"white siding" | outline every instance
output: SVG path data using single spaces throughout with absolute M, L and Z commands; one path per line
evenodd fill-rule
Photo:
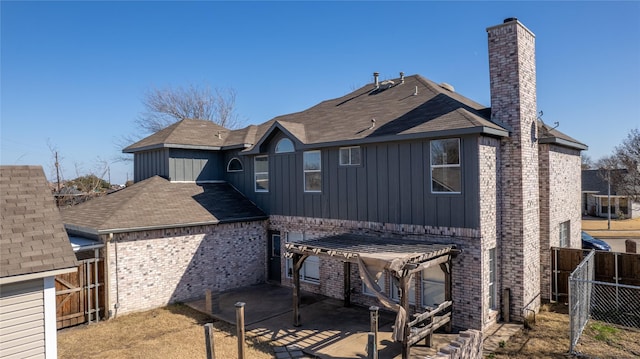
M 45 358 L 45 350 L 44 309 L 43 279 L 34 280 L 3 285 L 0 288 L 0 358 Z

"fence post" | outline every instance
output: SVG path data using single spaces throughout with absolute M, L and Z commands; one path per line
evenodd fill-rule
M 214 340 L 213 329 L 213 325 L 212 323 L 208 323 L 204 325 L 205 336 L 206 350 L 206 358 L 209 359 L 215 359 Z
M 377 353 L 378 355 L 377 348 L 377 341 L 375 338 L 375 333 L 368 332 L 367 353 L 367 359 L 376 359 L 378 358 Z
M 205 311 L 210 314 L 213 314 L 212 301 L 211 289 L 206 289 L 205 292 Z
M 631 239 L 627 239 L 626 241 L 625 239 L 625 252 L 628 253 L 637 253 L 637 246 L 635 241 Z
M 238 359 L 245 359 L 245 350 L 244 345 L 245 339 L 244 316 L 244 310 L 245 302 L 238 302 L 235 304 L 236 310 L 236 320 L 238 343 Z
M 368 348 L 368 359 L 378 359 L 377 345 L 378 341 L 379 316 L 379 307 L 375 306 L 372 306 L 369 308 L 370 312 L 370 322 L 371 328 L 368 340 L 369 340 L 367 348 Z M 373 343 L 370 342 L 373 341 Z

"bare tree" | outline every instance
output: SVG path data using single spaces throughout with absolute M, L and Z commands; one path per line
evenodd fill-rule
M 600 176 L 604 181 L 609 181 L 617 194 L 628 196 L 635 201 L 640 201 L 640 131 L 637 129 L 632 129 L 625 140 L 619 145 L 615 149 L 614 153 L 610 156 L 604 157 L 595 162 L 595 167 L 600 169 Z
M 635 201 L 640 201 L 640 132 L 637 128 L 631 130 L 627 136 L 627 138 L 618 146 L 616 148 L 614 156 L 619 168 L 625 169 L 624 174 L 615 180 L 620 189 L 620 191 L 627 195 Z
M 594 168 L 594 163 L 590 156 L 585 153 L 581 153 L 581 168 L 582 170 L 586 170 Z
M 233 88 L 213 89 L 207 86 L 190 85 L 186 87 L 176 87 L 154 88 L 147 91 L 142 100 L 145 110 L 136 121 L 136 125 L 146 133 L 154 133 L 178 121 L 185 119 L 195 119 L 208 120 L 230 129 L 238 128 L 241 124 L 239 117 L 235 111 L 236 93 Z

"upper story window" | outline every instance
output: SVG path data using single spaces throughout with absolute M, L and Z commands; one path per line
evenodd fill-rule
M 461 193 L 461 173 L 460 150 L 460 139 L 454 138 L 450 139 L 434 140 L 430 142 L 431 156 L 431 188 L 433 193 Z
M 339 154 L 340 162 L 339 160 L 341 166 L 357 165 L 361 165 L 361 148 L 358 146 L 353 146 L 351 147 L 344 147 L 339 149 Z
M 277 142 L 277 144 L 275 150 L 276 153 L 283 153 L 294 152 L 294 146 L 293 142 L 289 139 L 288 138 L 284 138 Z
M 227 168 L 227 172 L 238 172 L 243 171 L 243 167 L 242 163 L 239 159 L 234 157 L 228 163 Z
M 321 192 L 322 185 L 321 162 L 321 151 L 316 150 L 314 151 L 305 151 L 303 155 L 304 188 L 304 192 Z
M 261 156 L 256 156 L 254 159 L 254 166 L 255 188 L 255 192 L 268 192 L 269 188 L 269 170 L 268 157 L 265 155 Z
M 570 226 L 570 221 L 566 221 L 559 224 L 559 246 L 562 247 L 567 247 L 569 246 Z

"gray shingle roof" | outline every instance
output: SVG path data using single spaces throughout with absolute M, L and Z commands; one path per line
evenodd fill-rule
M 59 212 L 47 183 L 42 167 L 38 166 L 0 166 L 0 216 L 1 220 L 0 231 L 0 277 L 5 277 L 36 273 L 75 267 L 77 263 Z
M 256 135 L 257 145 L 273 127 L 275 123 L 305 144 L 318 144 L 351 141 L 365 141 L 388 140 L 398 136 L 428 134 L 434 136 L 452 131 L 472 133 L 488 132 L 498 135 L 507 136 L 507 129 L 491 121 L 489 109 L 457 93 L 448 90 L 433 82 L 418 75 L 405 77 L 405 83 L 401 85 L 399 79 L 394 79 L 394 85 L 388 88 L 382 87 L 376 91 L 372 83 L 342 97 L 325 101 L 304 111 L 277 117 L 259 126 Z M 373 118 L 376 126 L 371 127 Z
M 255 145 L 276 125 L 295 137 L 302 143 L 308 145 L 346 141 L 371 140 L 400 136 L 456 130 L 475 132 L 493 131 L 494 134 L 507 135 L 506 129 L 491 121 L 489 109 L 457 93 L 448 90 L 433 82 L 418 75 L 405 77 L 405 83 L 401 85 L 399 79 L 394 80 L 395 85 L 390 87 L 382 86 L 376 91 L 372 83 L 341 97 L 324 101 L 304 111 L 280 116 L 256 126 L 252 125 L 242 129 L 229 131 L 208 121 L 194 120 L 183 120 L 140 141 L 124 149 L 124 152 L 132 152 L 161 147 L 182 146 L 224 146 Z M 373 119 L 376 125 L 370 129 Z M 220 131 L 222 139 L 216 137 Z
M 164 147 L 201 147 L 210 148 L 223 146 L 225 137 L 231 131 L 210 121 L 200 120 L 184 119 L 137 142 L 125 148 L 122 152 L 129 153 L 150 149 Z
M 597 169 L 590 170 L 582 170 L 582 191 L 598 192 L 594 194 L 605 195 L 608 193 L 608 185 L 606 179 L 606 174 L 605 170 Z M 616 187 L 614 182 L 611 187 L 611 195 L 617 195 L 619 194 Z M 620 176 L 626 170 L 615 169 L 611 172 L 618 172 Z
M 66 227 L 102 233 L 130 231 L 157 228 L 169 228 L 237 221 L 265 219 L 266 215 L 244 196 L 227 183 L 198 184 L 194 183 L 173 183 L 161 177 L 154 176 L 117 192 L 61 210 Z
M 584 144 L 573 138 L 553 128 L 541 121 L 538 121 L 538 136 L 541 143 L 553 143 L 564 146 L 582 150 L 586 150 L 588 147 Z

